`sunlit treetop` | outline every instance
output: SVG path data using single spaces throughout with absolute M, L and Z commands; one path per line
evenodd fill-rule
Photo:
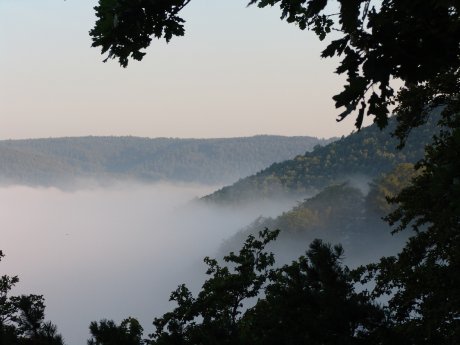
M 321 55 L 327 57 L 339 56 L 341 60 L 335 73 L 348 75 L 343 91 L 333 97 L 336 107 L 346 109 L 338 115 L 338 122 L 356 110 L 356 128 L 361 128 L 365 115 L 371 115 L 380 127 L 385 127 L 392 107 L 395 104 L 399 125 L 395 133 L 403 142 L 411 128 L 423 123 L 432 108 L 440 105 L 445 106 L 444 117 L 451 116 L 458 104 L 460 57 L 460 20 L 459 16 L 460 2 L 456 0 L 388 0 L 382 1 L 360 0 L 250 0 L 248 6 L 253 5 L 263 8 L 269 6 L 279 6 L 282 19 L 303 29 L 311 29 L 322 40 L 334 33 Z M 90 33 L 93 39 L 93 47 L 102 47 L 102 53 L 108 53 L 107 59 L 117 59 L 123 67 L 127 67 L 129 59 L 141 60 L 146 53 L 142 51 L 149 46 L 153 37 L 169 41 L 175 36 L 183 36 L 185 20 L 179 16 L 180 12 L 191 0 L 99 0 L 99 5 L 95 7 L 98 20 Z M 398 78 L 403 84 L 396 91 L 390 82 Z

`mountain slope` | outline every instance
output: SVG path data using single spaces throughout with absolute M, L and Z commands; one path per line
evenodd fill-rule
M 422 158 L 425 144 L 429 142 L 436 129 L 434 118 L 425 126 L 413 130 L 403 150 L 397 150 L 398 141 L 390 135 L 394 127 L 394 123 L 390 124 L 383 132 L 374 125 L 370 126 L 339 140 L 322 147 L 317 147 L 312 151 L 280 163 L 275 163 L 256 174 L 240 180 L 234 184 L 223 188 L 201 199 L 205 201 L 220 204 L 227 204 L 264 199 L 273 199 L 289 196 L 300 198 L 315 194 L 320 190 L 334 183 L 340 183 L 352 179 L 371 179 L 394 168 L 398 164 L 407 162 L 412 163 Z
M 0 182 L 7 184 L 17 184 L 55 186 L 60 186 L 71 183 L 77 179 L 132 179 L 146 181 L 168 180 L 212 184 L 233 182 L 239 178 L 253 173 L 277 161 L 281 161 L 312 149 L 316 145 L 325 144 L 332 141 L 308 137 L 256 136 L 255 137 L 220 139 L 191 139 L 120 137 L 88 137 L 18 140 L 8 140 L 0 141 Z
M 373 180 L 368 193 L 347 183 L 328 186 L 314 196 L 299 203 L 291 209 L 274 218 L 268 217 L 260 217 L 251 224 L 226 241 L 220 251 L 224 253 L 238 249 L 249 234 L 254 235 L 265 228 L 274 229 L 281 229 L 280 237 L 273 249 L 278 252 L 291 253 L 301 252 L 316 237 L 332 243 L 341 243 L 350 257 L 358 255 L 372 256 L 376 259 L 393 251 L 395 247 L 402 246 L 408 235 L 391 236 L 390 226 L 380 219 L 393 209 L 384 199 L 388 196 L 394 195 L 410 183 L 410 180 L 417 175 L 411 164 L 404 163 L 395 167 L 391 172 L 384 174 Z

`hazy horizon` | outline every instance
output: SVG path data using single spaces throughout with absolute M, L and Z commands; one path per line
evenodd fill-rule
M 74 136 L 65 136 L 43 137 L 35 137 L 13 138 L 0 138 L 0 141 L 17 140 L 32 140 L 55 139 L 63 139 L 100 137 L 105 138 L 131 138 L 154 139 L 167 139 L 202 140 L 225 139 L 229 139 L 250 138 L 263 136 L 276 137 L 284 137 L 288 138 L 303 137 L 312 137 L 325 140 L 330 139 L 337 138 L 337 136 L 327 137 L 317 137 L 306 134 L 304 135 L 290 135 L 259 133 L 261 134 L 254 134 L 246 136 L 234 136 L 212 137 L 177 137 L 157 136 L 151 137 L 147 136 L 127 135 L 94 135 L 90 134 Z

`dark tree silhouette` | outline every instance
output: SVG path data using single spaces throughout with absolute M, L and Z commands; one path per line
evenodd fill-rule
M 266 230 L 259 233 L 259 238 L 250 235 L 238 253 L 231 253 L 224 257 L 225 265 L 220 265 L 215 259 L 205 258 L 208 277 L 197 296 L 193 295 L 185 285 L 180 285 L 171 295 L 170 300 L 178 304 L 175 309 L 154 320 L 155 331 L 146 342 L 151 345 L 194 344 L 208 345 L 221 344 L 331 344 L 360 344 L 373 343 L 381 331 L 387 328 L 385 316 L 381 308 L 374 304 L 366 293 L 356 293 L 351 272 L 340 263 L 344 252 L 340 246 L 333 247 L 318 240 L 313 241 L 306 255 L 280 268 L 274 268 L 275 259 L 273 254 L 266 251 L 264 247 L 278 236 L 279 232 Z M 112 321 L 102 320 L 99 325 L 93 321 L 90 327 L 93 338 L 87 343 L 97 345 L 126 344 L 140 345 L 143 341 L 138 336 L 127 339 L 128 331 L 123 325 L 118 326 Z
M 90 327 L 91 339 L 88 340 L 88 345 L 136 345 L 142 343 L 142 339 L 143 329 L 139 322 L 134 318 L 130 317 L 122 321 L 119 327 L 113 320 L 102 320 L 99 322 L 91 322 Z
M 57 333 L 57 329 L 55 325 L 50 322 L 45 322 L 45 306 L 43 296 L 37 295 L 30 295 L 10 296 L 10 290 L 20 281 L 17 276 L 12 276 L 3 275 L 0 279 L 0 345 L 64 345 L 64 342 L 61 335 Z M 0 262 L 4 255 L 0 250 Z
M 390 295 L 389 309 L 394 325 L 408 344 L 458 344 L 460 340 L 459 256 L 460 250 L 460 69 L 460 4 L 458 0 L 407 0 L 374 2 L 370 0 L 251 0 L 248 4 L 263 7 L 278 5 L 281 10 L 281 18 L 303 29 L 312 29 L 323 41 L 333 30 L 339 35 L 326 46 L 321 57 L 339 56 L 342 60 L 335 72 L 348 75 L 343 91 L 333 97 L 337 108 L 345 108 L 338 117 L 339 121 L 354 113 L 356 117 L 356 128 L 361 128 L 364 116 L 373 116 L 376 123 L 382 128 L 387 125 L 391 107 L 395 106 L 394 113 L 398 124 L 394 132 L 403 146 L 411 130 L 427 121 L 434 109 L 439 109 L 441 114 L 438 126 L 443 130 L 426 149 L 425 158 L 416 165 L 420 175 L 393 200 L 398 208 L 386 218 L 399 231 L 408 228 L 414 228 L 413 236 L 398 256 L 382 259 L 380 263 L 369 267 L 368 273 L 376 279 L 375 296 L 386 293 Z M 178 13 L 190 1 L 178 0 L 148 1 L 100 0 L 96 10 L 98 21 L 91 32 L 94 46 L 99 46 L 126 67 L 129 58 L 141 59 L 144 54 L 139 51 L 149 45 L 151 36 L 168 40 L 184 34 L 184 21 Z M 396 89 L 391 84 L 392 79 L 398 79 L 403 86 Z

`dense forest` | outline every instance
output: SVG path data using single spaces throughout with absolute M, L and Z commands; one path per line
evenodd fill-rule
M 251 137 L 220 139 L 192 139 L 158 138 L 154 139 L 134 137 L 86 137 L 45 139 L 11 140 L 0 141 L 0 183 L 52 186 L 62 187 L 73 183 L 78 179 L 95 179 L 101 182 L 108 179 L 130 179 L 150 182 L 162 180 L 214 184 L 234 182 L 239 178 L 254 173 L 270 164 L 284 160 L 313 149 L 317 145 L 323 145 L 333 140 L 319 139 L 312 137 L 289 137 L 263 135 Z
M 389 126 L 385 130 L 381 130 L 374 124 L 339 140 L 322 147 L 318 146 L 312 151 L 283 162 L 275 163 L 256 174 L 240 180 L 234 184 L 223 188 L 210 195 L 203 197 L 202 200 L 214 203 L 228 204 L 261 199 L 274 199 L 286 196 L 301 198 L 314 194 L 332 184 L 353 180 L 369 181 L 379 175 L 390 171 L 402 163 L 414 163 L 423 157 L 425 146 L 437 130 L 436 123 L 436 115 L 431 120 L 423 126 L 413 130 L 403 149 L 397 149 L 399 141 L 390 135 L 396 126 L 395 121 L 391 121 Z
M 254 222 L 226 241 L 220 250 L 224 253 L 237 250 L 249 235 L 256 235 L 262 229 L 281 229 L 280 236 L 272 249 L 276 252 L 302 252 L 316 237 L 332 243 L 341 243 L 345 249 L 351 262 L 356 263 L 356 256 L 361 263 L 363 257 L 376 260 L 382 256 L 390 254 L 404 243 L 406 236 L 391 236 L 388 224 L 381 219 L 395 208 L 387 203 L 387 197 L 393 197 L 410 184 L 411 179 L 417 175 L 412 163 L 401 163 L 388 173 L 381 174 L 369 183 L 369 187 L 364 189 L 347 182 L 332 185 L 327 187 L 312 197 L 298 203 L 298 205 L 274 218 L 268 217 L 259 217 Z

